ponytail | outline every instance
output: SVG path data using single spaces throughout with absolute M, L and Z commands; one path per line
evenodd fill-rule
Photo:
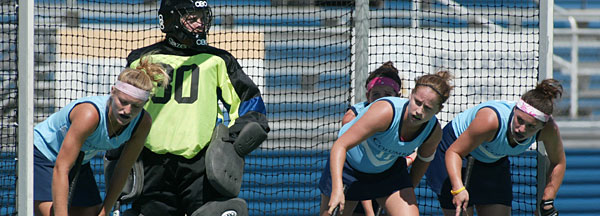
M 544 79 L 541 83 L 537 84 L 535 88 L 529 91 L 522 95 L 521 99 L 535 108 L 546 114 L 551 115 L 554 110 L 554 104 L 555 100 L 561 97 L 563 92 L 563 88 L 559 81 L 552 79 Z
M 132 85 L 136 87 L 147 91 L 151 91 L 155 86 L 154 82 L 159 86 L 164 86 L 168 85 L 169 80 L 169 76 L 164 68 L 160 64 L 156 63 L 152 63 L 149 56 L 144 56 L 139 61 L 139 65 L 135 69 L 127 68 L 121 72 L 118 78 L 119 81 L 127 83 Z

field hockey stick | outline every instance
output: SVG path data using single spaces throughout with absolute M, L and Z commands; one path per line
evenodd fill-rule
M 115 204 L 114 208 L 115 210 L 113 212 L 112 216 L 120 216 L 120 200 L 118 199 Z
M 69 174 L 69 181 L 70 183 L 68 195 L 68 208 L 70 208 L 75 187 L 79 176 L 80 170 L 84 156 L 84 152 L 80 151 L 74 165 L 70 171 Z
M 474 162 L 474 158 L 471 155 L 467 156 L 467 166 L 466 166 L 464 183 L 465 191 L 468 186 Z M 460 215 L 461 216 L 463 215 L 463 211 L 461 208 Z
M 380 216 L 381 215 L 383 210 L 382 206 L 378 206 L 377 213 L 376 211 L 375 216 Z
M 340 204 L 338 204 L 334 209 L 332 213 L 332 216 L 336 216 L 340 215 L 339 208 L 340 208 Z M 345 185 L 343 185 L 343 192 L 344 196 L 347 190 L 347 186 Z

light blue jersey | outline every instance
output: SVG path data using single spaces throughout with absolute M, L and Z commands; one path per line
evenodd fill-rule
M 510 133 L 510 122 L 514 114 L 513 109 L 516 103 L 509 101 L 488 101 L 466 110 L 458 114 L 452 121 L 452 126 L 454 130 L 454 134 L 458 137 L 466 130 L 475 117 L 478 111 L 483 108 L 490 108 L 495 111 L 499 122 L 498 129 L 492 141 L 483 143 L 473 150 L 470 154 L 476 159 L 482 162 L 489 163 L 494 162 L 503 157 L 511 155 L 518 155 L 526 151 L 536 140 L 537 134 L 520 143 L 514 147 L 510 145 L 507 137 L 507 133 Z
M 352 110 L 352 111 L 355 115 L 356 117 L 360 111 L 366 108 L 369 104 L 369 103 L 365 101 L 366 102 L 360 102 L 351 106 L 349 109 Z
M 384 171 L 391 167 L 398 157 L 403 157 L 411 154 L 419 146 L 428 139 L 437 123 L 437 118 L 434 116 L 427 124 L 417 137 L 410 141 L 401 141 L 399 132 L 402 124 L 402 117 L 406 110 L 408 103 L 408 99 L 393 97 L 385 97 L 377 100 L 378 101 L 383 100 L 389 102 L 392 106 L 394 111 L 392 123 L 386 131 L 376 133 L 363 142 L 348 151 L 346 156 L 349 164 L 354 168 L 365 173 L 379 173 Z M 359 119 L 363 116 L 373 103 L 363 109 L 359 110 L 357 117 L 350 122 L 344 125 L 340 130 L 338 137 L 344 133 Z
M 34 145 L 46 158 L 55 163 L 57 156 L 67 132 L 71 125 L 69 117 L 70 113 L 75 106 L 82 103 L 90 103 L 94 105 L 98 112 L 100 117 L 98 125 L 96 129 L 85 141 L 81 149 L 85 154 L 83 164 L 88 163 L 98 152 L 117 148 L 130 139 L 131 136 L 137 127 L 144 112 L 142 112 L 129 123 L 122 133 L 114 137 L 110 138 L 107 130 L 108 112 L 108 101 L 110 96 L 94 96 L 81 98 L 69 104 L 42 122 L 35 126 L 34 131 Z

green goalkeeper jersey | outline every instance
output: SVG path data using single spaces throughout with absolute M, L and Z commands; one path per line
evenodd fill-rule
M 218 101 L 228 110 L 229 126 L 233 125 L 240 115 L 253 110 L 264 113 L 264 105 L 257 88 L 254 84 L 242 71 L 236 60 L 228 52 L 214 48 L 192 52 L 188 50 L 178 50 L 159 44 L 133 52 L 128 58 L 130 68 L 135 68 L 139 63 L 140 58 L 146 53 L 150 53 L 150 61 L 161 63 L 171 78 L 169 86 L 157 88 L 153 96 L 144 107 L 154 120 L 146 142 L 145 147 L 158 154 L 169 153 L 182 156 L 189 159 L 193 157 L 209 143 L 215 125 L 223 122 L 223 116 Z

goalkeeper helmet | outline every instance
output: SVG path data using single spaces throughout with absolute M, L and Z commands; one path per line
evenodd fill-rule
M 211 10 L 206 0 L 162 0 L 160 8 L 158 12 L 160 30 L 167 34 L 167 38 L 172 45 L 186 47 L 194 47 L 207 45 L 207 35 L 212 23 L 213 15 Z M 176 41 L 172 41 L 173 37 Z

